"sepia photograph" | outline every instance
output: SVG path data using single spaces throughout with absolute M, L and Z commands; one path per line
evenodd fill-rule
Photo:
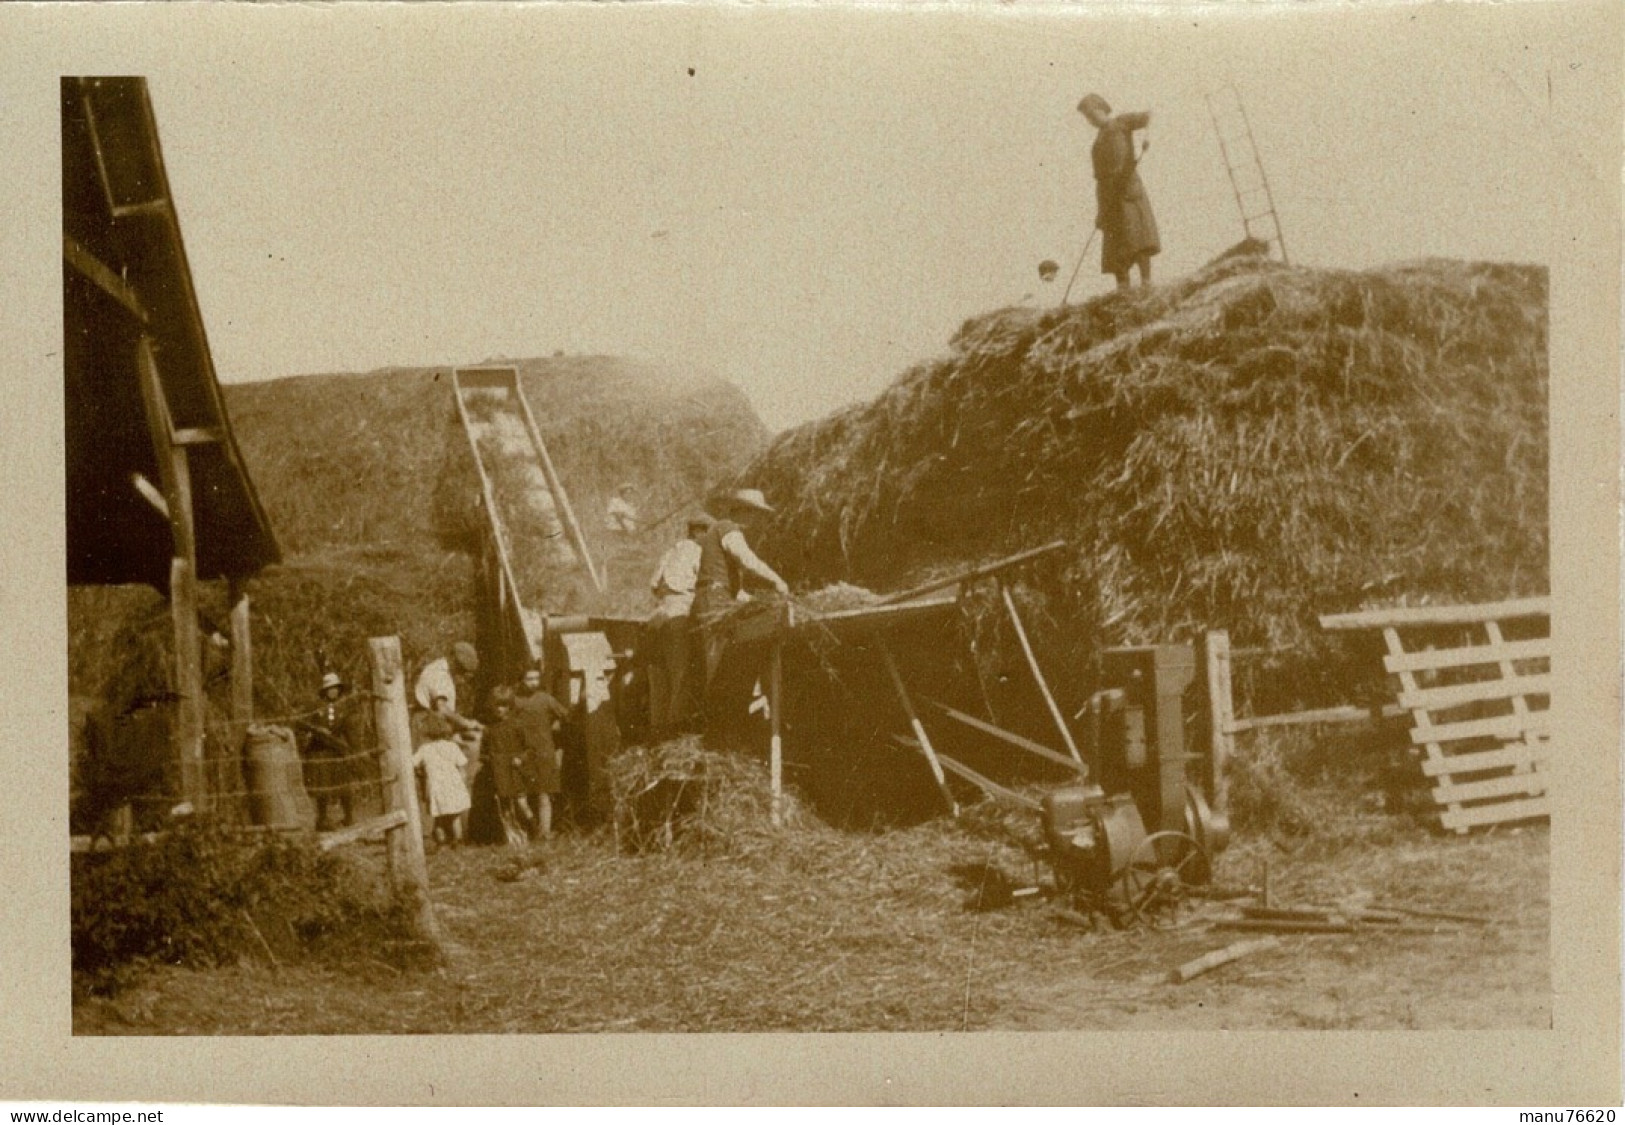
M 1619 1097 L 1618 386 L 1619 14 L 1605 5 L 1549 4 L 1223 7 L 207 6 L 186 23 L 148 9 L 7 25 L 53 49 L 26 71 L 39 137 L 42 317 L 27 364 L 43 413 L 56 589 L 29 659 L 53 666 L 34 739 L 55 783 L 34 795 L 57 928 L 48 1019 L 80 1051 L 117 1038 L 520 1036 L 630 1058 L 646 1043 L 792 1050 L 786 1033 L 930 1033 L 814 1040 L 834 1050 L 1012 1052 L 1012 1033 L 1167 1033 L 1211 1063 L 1222 1033 L 1273 1032 L 1302 1059 L 1360 1032 L 1418 1069 L 1329 1087 L 1176 1085 L 1186 1102 L 1498 1099 L 1406 1032 L 1577 1033 L 1582 1008 L 1606 1057 L 1590 1096 Z M 1125 1079 L 1089 1081 L 1085 1055 L 1052 1089 L 951 1086 L 966 1100 L 1122 1099 Z M 1610 895 L 1577 940 L 1560 880 Z M 1571 940 L 1600 959 L 1591 1001 L 1563 958 Z M 835 1101 L 882 1096 L 869 1072 Z M 778 1101 L 772 1086 L 718 1100 Z

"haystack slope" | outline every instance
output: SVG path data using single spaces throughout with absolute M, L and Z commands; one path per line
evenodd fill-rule
M 1430 260 L 1362 272 L 1292 268 L 1257 257 L 1237 257 L 1160 288 L 1108 295 L 1065 309 L 1010 308 L 966 322 L 948 356 L 912 368 L 876 399 L 783 434 L 743 474 L 780 508 L 762 544 L 768 557 L 800 586 L 847 580 L 882 590 L 1061 536 L 1073 547 L 1063 561 L 1034 573 L 1040 628 L 1076 648 L 1166 640 L 1221 626 L 1245 644 L 1313 645 L 1316 614 L 1383 602 L 1503 598 L 1547 589 L 1547 278 L 1539 267 Z
M 260 711 L 273 717 L 308 706 L 320 655 L 354 676 L 364 675 L 365 639 L 383 633 L 399 634 L 409 663 L 421 662 L 452 641 L 475 634 L 478 481 L 451 394 L 451 368 L 396 368 L 364 374 L 307 375 L 223 388 L 243 456 L 287 557 L 249 585 L 254 614 L 256 687 Z M 550 358 L 490 361 L 518 366 L 539 426 L 595 549 L 608 556 L 616 605 L 642 609 L 655 560 L 679 529 L 674 520 L 610 542 L 601 515 L 610 492 L 623 483 L 650 521 L 694 502 L 765 443 L 766 430 L 739 390 L 720 380 L 604 356 L 556 356 Z M 71 590 L 70 595 L 70 673 L 75 694 L 102 695 L 117 688 L 126 653 L 158 620 L 150 592 Z M 223 623 L 224 603 L 204 609 Z

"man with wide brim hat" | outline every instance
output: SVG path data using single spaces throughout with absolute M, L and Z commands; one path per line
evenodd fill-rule
M 1102 272 L 1115 276 L 1119 288 L 1128 288 L 1132 269 L 1138 267 L 1142 285 L 1150 285 L 1151 257 L 1160 252 L 1160 238 L 1154 214 L 1138 171 L 1133 134 L 1149 127 L 1150 113 L 1132 112 L 1113 115 L 1109 104 L 1101 95 L 1090 93 L 1079 102 L 1077 109 L 1098 131 L 1091 153 L 1097 196 L 1096 226 L 1102 233 Z
M 691 615 L 704 640 L 705 684 L 710 685 L 727 641 L 715 627 L 721 617 L 739 600 L 748 599 L 750 586 L 767 587 L 787 596 L 788 584 L 750 549 L 746 532 L 754 532 L 764 517 L 773 511 L 760 489 L 742 488 L 718 499 L 709 505 L 719 518 L 702 537 L 696 591 Z

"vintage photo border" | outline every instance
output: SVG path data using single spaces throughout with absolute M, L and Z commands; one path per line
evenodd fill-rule
M 510 32 L 494 6 L 406 5 L 334 12 L 310 6 L 0 5 L 0 133 L 11 150 L 0 249 L 10 360 L 0 438 L 8 463 L 0 523 L 7 533 L 0 598 L 10 799 L 0 804 L 4 952 L 0 964 L 0 1099 L 334 1103 L 1068 1103 L 1313 1104 L 1466 1103 L 1586 1106 L 1617 1104 L 1620 1096 L 1619 497 L 1621 9 L 1614 0 L 1553 0 L 1543 4 L 1587 50 L 1568 65 L 1591 76 L 1586 95 L 1552 106 L 1573 139 L 1588 140 L 1583 161 L 1552 169 L 1551 370 L 1553 665 L 1559 672 L 1551 843 L 1553 1030 L 1506 1032 L 1320 1032 L 793 1035 L 602 1035 L 443 1038 L 75 1039 L 71 1033 L 67 936 L 65 670 L 58 81 L 61 75 L 173 72 L 196 50 L 287 51 L 291 66 L 304 36 L 366 44 L 369 20 L 413 19 L 432 27 L 449 50 L 478 51 L 481 38 Z M 976 4 L 895 14 L 900 50 L 922 28 L 964 30 L 964 19 L 1163 18 L 1174 9 Z M 1527 3 L 1414 5 L 1413 19 L 1502 22 L 1520 35 Z M 1245 5 L 1261 34 L 1286 33 L 1293 18 L 1364 19 L 1369 8 Z M 276 36 L 244 36 L 254 19 L 271 20 Z

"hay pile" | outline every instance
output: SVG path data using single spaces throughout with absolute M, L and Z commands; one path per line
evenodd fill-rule
M 883 590 L 1061 537 L 1073 550 L 1029 568 L 1034 628 L 1059 660 L 1084 662 L 1099 646 L 1180 639 L 1210 627 L 1228 627 L 1236 644 L 1313 648 L 1322 641 L 1315 616 L 1377 603 L 1497 599 L 1547 590 L 1547 280 L 1541 267 L 1432 260 L 1366 272 L 1290 268 L 1254 257 L 1237 256 L 1163 287 L 1109 295 L 1067 309 L 1008 309 L 965 323 L 947 357 L 910 369 L 877 399 L 781 435 L 740 477 L 765 491 L 779 512 L 757 549 L 796 585 L 852 580 Z M 1306 698 L 1341 673 L 1308 657 L 1298 667 Z
M 770 851 L 785 839 L 785 833 L 815 831 L 816 823 L 792 794 L 784 794 L 781 805 L 782 831 L 771 827 L 772 796 L 767 765 L 736 754 L 706 750 L 698 736 L 689 736 L 650 747 L 634 747 L 610 762 L 615 834 L 622 849 L 635 854 L 669 851 L 692 855 L 745 857 Z

